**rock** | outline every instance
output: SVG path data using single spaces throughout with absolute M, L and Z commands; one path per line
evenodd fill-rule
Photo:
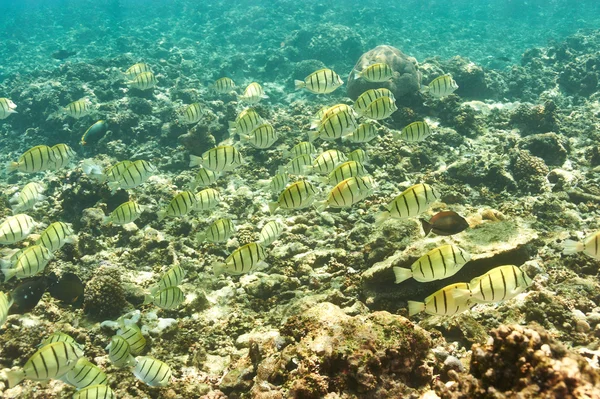
M 532 155 L 528 151 L 516 150 L 511 153 L 511 168 L 512 174 L 520 189 L 525 192 L 528 193 L 538 194 L 549 190 L 550 188 L 546 177 L 549 173 L 549 169 L 543 159 Z
M 547 101 L 542 105 L 533 106 L 529 104 L 524 104 L 518 107 L 511 113 L 510 122 L 520 129 L 522 136 L 538 133 L 551 132 L 555 132 L 559 130 L 559 123 L 557 115 L 556 116 L 557 107 L 555 103 L 551 101 Z
M 553 132 L 530 135 L 521 140 L 517 143 L 520 148 L 527 150 L 533 155 L 542 158 L 548 166 L 562 166 L 567 159 L 569 151 L 569 143 L 566 138 Z

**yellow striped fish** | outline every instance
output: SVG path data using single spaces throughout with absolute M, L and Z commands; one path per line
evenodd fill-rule
M 324 174 L 328 174 L 332 172 L 335 168 L 335 167 L 344 162 L 347 161 L 347 157 L 343 153 L 336 149 L 332 149 L 324 152 L 317 157 L 314 162 L 310 166 L 304 167 L 304 172 L 308 173 L 313 172 Z
M 6 173 L 11 173 L 17 170 L 26 173 L 33 173 L 51 169 L 56 160 L 55 155 L 51 148 L 45 145 L 40 145 L 32 148 L 23 153 L 17 162 L 10 162 L 7 166 Z
M 0 98 L 0 120 L 6 119 L 10 114 L 17 113 L 16 109 L 18 107 L 17 106 L 14 102 L 7 98 Z
M 336 185 L 346 179 L 357 176 L 365 176 L 367 172 L 363 165 L 358 162 L 354 161 L 347 161 L 337 166 L 327 177 L 322 178 L 322 182 L 326 184 L 332 185 Z
M 158 221 L 162 221 L 166 217 L 179 217 L 184 216 L 196 208 L 198 201 L 194 193 L 190 191 L 183 191 L 175 196 L 170 202 L 168 206 L 164 209 L 157 212 Z
M 309 182 L 304 180 L 300 180 L 288 186 L 279 196 L 278 201 L 269 203 L 269 209 L 271 214 L 275 212 L 276 209 L 280 207 L 284 209 L 300 209 L 308 207 L 313 203 L 315 194 L 317 193 L 315 187 Z
M 223 172 L 232 170 L 242 165 L 243 161 L 242 157 L 238 150 L 234 147 L 229 145 L 222 145 L 209 150 L 203 153 L 201 157 L 190 155 L 190 167 L 198 166 L 202 166 L 215 172 Z
M 355 143 L 365 143 L 369 142 L 378 136 L 378 132 L 376 127 L 374 124 L 367 122 L 360 124 L 357 129 L 352 132 L 351 134 L 343 136 L 342 139 L 344 141 L 349 141 Z
M 296 157 L 289 161 L 286 165 L 282 167 L 282 170 L 289 173 L 293 175 L 303 175 L 306 171 L 306 167 L 312 167 L 313 159 L 311 155 L 307 154 L 303 154 Z
M 388 89 L 384 88 L 378 89 L 370 89 L 366 91 L 359 96 L 355 102 L 353 107 L 355 111 L 358 115 L 363 116 L 365 111 L 370 104 L 377 99 L 381 97 L 388 97 L 395 102 L 395 98 L 392 92 Z
M 58 144 L 50 148 L 54 154 L 55 161 L 49 166 L 50 169 L 57 170 L 62 168 L 66 166 L 76 157 L 76 153 L 72 148 L 65 144 Z
M 163 362 L 148 356 L 138 356 L 136 359 L 136 364 L 133 369 L 133 373 L 139 380 L 152 387 L 163 387 L 169 384 L 172 374 L 171 368 L 167 364 Z
M 483 275 L 472 280 L 469 284 L 469 289 L 458 290 L 453 293 L 455 299 L 462 300 L 469 298 L 474 302 L 481 303 L 492 303 L 504 301 L 513 298 L 528 288 L 532 283 L 532 279 L 520 268 L 514 265 L 504 265 L 492 269 Z
M 445 97 L 453 93 L 459 87 L 452 77 L 448 74 L 437 77 L 428 85 L 421 88 L 424 93 L 429 93 L 436 98 L 440 98 Z
M 387 205 L 387 211 L 379 213 L 376 217 L 376 225 L 379 225 L 390 218 L 401 219 L 414 217 L 428 210 L 431 204 L 437 201 L 441 196 L 439 192 L 434 188 L 424 183 L 414 185 L 408 188 L 394 199 Z
M 61 332 L 55 332 L 51 334 L 37 346 L 41 347 L 55 342 L 59 342 L 61 341 L 69 343 L 74 345 L 78 345 L 81 349 L 81 345 L 77 343 L 75 339 L 69 335 Z
M 133 355 L 138 355 L 142 352 L 146 345 L 146 340 L 138 326 L 134 324 L 128 325 L 122 325 L 120 329 L 117 331 L 117 335 L 121 336 L 126 340 L 129 345 L 129 352 Z
M 62 109 L 65 114 L 71 117 L 78 119 L 87 115 L 92 111 L 92 103 L 89 98 L 86 97 L 72 102 L 70 103 Z
M 347 159 L 351 161 L 355 161 L 360 163 L 363 165 L 369 165 L 369 159 L 368 155 L 366 151 L 362 149 L 357 149 L 348 154 Z
M 259 237 L 258 243 L 264 247 L 271 245 L 281 234 L 284 231 L 285 227 L 279 220 L 273 220 L 266 223 L 261 230 Z
M 350 133 L 358 127 L 354 112 L 355 111 L 340 111 L 322 120 L 315 132 L 309 132 L 309 141 L 311 142 L 318 138 L 325 140 L 331 141 L 341 137 L 346 134 Z
M 136 63 L 127 69 L 125 73 L 125 77 L 129 79 L 133 79 L 138 75 L 145 72 L 152 72 L 151 68 L 148 64 L 144 63 Z
M 127 169 L 127 168 L 133 164 L 133 162 L 129 160 L 125 160 L 119 162 L 114 165 L 109 167 L 104 173 L 105 177 L 106 177 L 106 181 L 111 182 L 115 182 L 121 179 L 122 175 Z
M 189 124 L 193 124 L 199 122 L 202 117 L 203 111 L 199 103 L 193 103 L 187 106 L 186 106 L 183 112 L 183 119 L 185 123 Z
M 256 82 L 253 82 L 247 86 L 242 95 L 238 95 L 238 100 L 251 104 L 257 104 L 260 100 L 264 98 L 268 98 L 260 84 Z
M 213 243 L 225 242 L 232 236 L 235 231 L 235 228 L 233 223 L 230 219 L 226 218 L 218 219 L 211 223 L 205 231 L 197 234 L 195 239 L 199 242 L 207 241 Z
M 396 105 L 395 101 L 388 97 L 384 96 L 377 99 L 367 106 L 363 113 L 364 117 L 376 120 L 380 120 L 388 118 L 390 116 L 398 109 Z
M 74 368 L 65 374 L 61 379 L 63 381 L 79 389 L 89 387 L 100 384 L 107 384 L 107 375 L 98 367 L 85 358 L 81 357 L 77 362 Z
M 419 282 L 429 282 L 444 279 L 452 276 L 458 272 L 471 258 L 470 254 L 459 247 L 454 245 L 448 244 L 432 249 L 412 264 L 410 269 L 398 267 L 393 267 L 393 271 L 396 279 L 394 283 L 398 284 L 412 277 Z
M 264 260 L 266 258 L 267 254 L 263 246 L 255 242 L 251 242 L 234 250 L 226 259 L 225 263 L 215 262 L 213 265 L 213 269 L 215 276 L 225 273 L 235 275 L 248 273 L 257 269 L 266 267 Z
M 117 225 L 123 225 L 134 222 L 136 220 L 140 217 L 144 209 L 142 206 L 133 201 L 127 201 L 116 208 L 107 216 L 105 216 L 102 223 L 105 225 L 111 223 Z
M 256 112 L 254 108 L 247 108 L 239 113 L 235 120 L 236 121 L 229 121 L 229 133 L 233 135 L 234 134 L 240 134 L 238 135 L 248 134 L 258 126 L 264 122 L 261 116 Z
M 468 283 L 455 283 L 447 286 L 426 297 L 423 302 L 412 301 L 408 301 L 409 317 L 424 311 L 428 314 L 432 315 L 447 316 L 451 316 L 462 313 L 470 308 L 473 304 L 470 302 L 468 297 L 458 299 L 454 298 L 454 293 L 463 290 L 469 290 L 469 286 Z
M 67 243 L 74 244 L 78 238 L 70 226 L 62 222 L 54 222 L 47 227 L 42 233 L 39 239 L 34 243 L 37 245 L 41 245 L 47 248 L 52 253 L 62 248 Z
M 201 167 L 198 171 L 192 183 L 190 183 L 189 187 L 192 191 L 198 187 L 205 187 L 210 185 L 216 182 L 220 176 L 220 173 L 215 172 L 205 168 Z
M 102 182 L 105 181 L 112 182 L 116 181 L 120 179 L 123 173 L 132 163 L 131 161 L 127 160 L 119 162 L 102 170 L 102 166 L 97 163 L 91 159 L 85 159 L 82 164 L 82 169 L 83 173 L 93 178 Z
M 403 128 L 400 133 L 394 132 L 394 138 L 397 139 L 403 140 L 410 143 L 417 142 L 421 141 L 430 136 L 432 132 L 429 126 L 426 122 L 422 121 L 418 121 L 410 124 Z
M 177 286 L 181 284 L 186 274 L 186 272 L 180 265 L 176 265 L 171 268 L 161 277 L 156 286 L 152 287 L 150 290 L 151 293 L 155 293 L 161 290 L 171 287 Z
M 168 287 L 155 293 L 151 295 L 147 295 L 143 304 L 146 305 L 152 303 L 157 306 L 163 309 L 175 309 L 184 302 L 185 298 L 183 291 L 178 287 Z
M 317 150 L 313 144 L 307 141 L 304 141 L 297 144 L 289 150 L 284 150 L 283 155 L 284 158 L 293 158 L 305 154 L 310 155 L 315 154 Z
M 370 176 L 356 176 L 344 180 L 337 184 L 330 192 L 326 200 L 315 204 L 317 211 L 324 211 L 327 207 L 340 208 L 350 207 L 353 205 L 372 195 L 375 184 L 373 178 Z
M 243 140 L 249 143 L 256 148 L 261 149 L 266 149 L 272 146 L 278 139 L 278 135 L 271 124 L 267 122 L 263 124 L 256 127 L 250 134 L 246 135 L 239 135 Z
M 303 81 L 299 80 L 295 80 L 295 89 L 298 90 L 305 88 L 309 91 L 316 94 L 327 94 L 333 92 L 343 84 L 343 82 L 339 75 L 330 69 L 325 68 L 314 72 L 307 76 Z
M 0 244 L 7 245 L 19 242 L 27 238 L 36 226 L 36 222 L 29 216 L 25 214 L 18 214 L 16 215 L 7 217 L 0 225 Z
M 273 177 L 270 182 L 269 187 L 270 191 L 274 193 L 279 193 L 285 188 L 289 181 L 289 177 L 286 171 L 286 167 L 280 167 L 281 171 L 275 175 Z
M 355 71 L 354 75 L 354 79 L 357 79 L 361 78 L 368 82 L 377 83 L 386 82 L 392 79 L 394 73 L 392 69 L 388 64 L 384 63 L 376 63 L 366 67 L 361 71 Z
M 216 80 L 211 87 L 216 93 L 223 94 L 227 94 L 231 92 L 235 89 L 236 86 L 234 82 L 231 78 L 227 77 L 223 77 Z
M 6 321 L 8 316 L 8 312 L 13 302 L 12 299 L 9 299 L 8 295 L 0 291 L 0 328 Z
M 20 254 L 12 268 L 4 268 L 4 266 L 9 266 L 9 264 L 2 262 L 3 267 L 2 271 L 5 277 L 4 282 L 9 281 L 12 277 L 23 278 L 30 277 L 42 272 L 52 257 L 52 254 L 49 249 L 41 245 L 31 245 L 23 250 L 21 254 Z
M 110 342 L 106 348 L 105 348 L 108 352 L 109 359 L 111 363 L 115 366 L 119 368 L 125 367 L 134 363 L 135 359 L 131 356 L 128 342 L 125 338 L 119 335 L 116 335 L 112 337 Z
M 60 341 L 42 347 L 30 357 L 22 369 L 7 372 L 6 376 L 8 380 L 8 384 L 11 388 L 15 386 L 25 379 L 37 381 L 44 381 L 60 378 L 75 366 L 79 358 L 83 357 L 83 352 L 78 346 L 65 342 Z
M 355 112 L 352 107 L 346 104 L 337 104 L 330 107 L 323 107 L 315 114 L 314 118 L 311 123 L 310 129 L 318 129 L 325 120 L 338 113 L 344 112 L 356 116 Z
M 137 187 L 147 181 L 157 170 L 152 164 L 144 160 L 138 160 L 133 162 L 127 167 L 118 180 L 108 183 L 108 186 L 113 192 L 120 188 L 123 189 L 128 189 Z
M 78 391 L 73 394 L 72 399 L 116 399 L 117 397 L 113 390 L 108 386 L 104 384 L 96 384 L 84 388 Z
M 158 82 L 156 76 L 151 72 L 142 72 L 134 78 L 129 81 L 125 82 L 128 85 L 133 88 L 140 90 L 146 90 L 154 88 Z
M 22 190 L 15 194 L 9 201 L 12 205 L 12 209 L 13 213 L 19 213 L 33 208 L 37 202 L 42 201 L 46 198 L 43 194 L 46 188 L 42 183 L 36 182 L 32 182 L 25 185 Z
M 214 208 L 218 205 L 221 200 L 221 197 L 219 193 L 216 189 L 209 188 L 196 193 L 195 196 L 197 201 L 196 203 L 195 210 L 203 211 L 210 210 Z
M 574 254 L 579 252 L 583 252 L 587 255 L 596 259 L 600 259 L 600 231 L 585 238 L 583 242 L 579 242 L 572 240 L 566 240 L 563 244 L 563 253 L 567 255 Z

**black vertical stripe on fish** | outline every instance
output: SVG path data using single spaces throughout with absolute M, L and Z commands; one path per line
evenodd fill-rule
M 490 286 L 492 293 L 492 301 L 496 300 L 495 299 L 495 291 L 493 281 L 491 275 L 487 274 L 489 275 L 487 276 Z
M 507 286 L 503 270 L 501 269 L 500 268 L 501 278 L 502 276 L 503 288 L 503 295 L 501 300 L 503 300 L 506 298 L 507 292 Z M 515 286 L 516 288 L 516 285 Z

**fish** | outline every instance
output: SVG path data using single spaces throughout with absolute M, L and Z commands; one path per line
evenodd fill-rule
M 432 133 L 431 129 L 427 123 L 423 121 L 418 121 L 410 124 L 406 126 L 398 133 L 397 131 L 393 133 L 393 137 L 396 139 L 405 141 L 411 143 L 418 142 L 422 141 L 431 135 Z
M 563 254 L 568 255 L 574 254 L 580 252 L 582 252 L 591 257 L 596 259 L 600 259 L 600 231 L 585 238 L 582 242 L 578 242 L 570 239 L 563 242 Z
M 139 380 L 152 387 L 163 387 L 168 385 L 171 379 L 172 371 L 170 367 L 165 363 L 149 356 L 138 356 L 136 359 L 136 364 L 133 369 L 133 373 Z
M 296 157 L 289 161 L 286 165 L 281 168 L 280 172 L 285 172 L 289 173 L 293 175 L 303 175 L 306 171 L 306 167 L 312 167 L 313 159 L 311 155 L 307 154 L 303 154 Z
M 445 279 L 452 276 L 458 272 L 471 258 L 469 253 L 455 245 L 447 244 L 433 249 L 429 251 L 412 264 L 410 269 L 398 267 L 393 267 L 393 271 L 395 276 L 395 283 L 398 284 L 412 277 L 419 282 L 428 282 Z
M 355 111 L 359 116 L 363 116 L 365 111 L 370 104 L 377 99 L 384 96 L 388 97 L 394 101 L 396 101 L 393 93 L 389 89 L 383 88 L 377 89 L 370 89 L 362 93 L 353 104 L 353 107 Z
M 310 132 L 308 134 L 310 142 L 313 142 L 317 137 L 328 141 L 332 141 L 354 131 L 358 126 L 353 109 L 350 111 L 343 111 L 337 112 L 322 120 L 316 131 Z
M 146 305 L 152 303 L 160 308 L 168 310 L 177 308 L 184 302 L 185 298 L 183 291 L 179 287 L 169 287 L 158 291 L 150 295 L 146 295 L 143 305 Z
M 301 209 L 311 206 L 314 200 L 314 197 L 317 193 L 315 187 L 309 182 L 305 180 L 300 180 L 288 186 L 279 196 L 277 201 L 269 203 L 269 208 L 271 215 L 280 207 L 284 209 Z
M 212 266 L 215 277 L 225 273 L 232 275 L 238 275 L 252 272 L 257 269 L 267 267 L 267 264 L 263 261 L 267 256 L 266 251 L 262 245 L 256 242 L 251 242 L 236 249 L 227 257 L 224 263 L 220 262 L 215 262 Z
M 262 117 L 258 114 L 254 108 L 247 108 L 239 113 L 235 120 L 236 121 L 229 121 L 229 128 L 228 130 L 230 134 L 247 135 L 258 126 L 264 122 Z
M 101 140 L 104 137 L 108 130 L 108 123 L 104 120 L 99 120 L 89 127 L 86 131 L 82 136 L 80 140 L 80 145 L 85 146 L 89 144 L 94 144 Z
M 63 60 L 71 57 L 77 54 L 77 52 L 70 51 L 63 49 L 61 49 L 56 51 L 51 54 L 51 57 L 58 60 Z
M 354 161 L 346 161 L 335 168 L 327 177 L 323 177 L 321 180 L 323 183 L 331 185 L 336 185 L 342 181 L 352 177 L 359 176 L 364 176 L 368 173 L 361 163 Z
M 199 242 L 207 241 L 213 243 L 225 242 L 232 236 L 235 231 L 235 227 L 233 223 L 230 219 L 226 218 L 220 218 L 211 223 L 205 231 L 197 234 L 195 239 Z
M 317 129 L 329 118 L 334 115 L 338 113 L 346 113 L 355 117 L 357 116 L 353 108 L 349 105 L 341 103 L 343 104 L 336 104 L 332 106 L 328 107 L 324 107 L 319 110 L 315 115 L 310 125 L 310 129 Z
M 189 191 L 184 191 L 177 194 L 170 202 L 168 206 L 164 209 L 157 212 L 158 221 L 162 221 L 166 217 L 180 217 L 186 215 L 196 208 L 198 204 L 198 200 L 196 196 L 193 192 Z
M 317 150 L 313 144 L 307 141 L 304 141 L 297 144 L 289 150 L 284 150 L 282 156 L 285 158 L 293 158 L 305 154 L 310 155 L 315 154 Z
M 18 107 L 17 106 L 14 102 L 7 98 L 0 98 L 0 120 L 1 120 L 5 119 L 12 114 L 17 113 L 16 108 Z
M 385 119 L 389 117 L 398 109 L 394 100 L 389 97 L 384 96 L 375 100 L 364 109 L 363 116 L 370 119 L 379 120 Z
M 52 253 L 44 246 L 40 245 L 32 245 L 23 250 L 23 251 L 19 256 L 12 268 L 4 267 L 11 265 L 6 265 L 4 261 L 0 261 L 2 265 L 2 271 L 4 275 L 4 283 L 14 277 L 21 278 L 31 277 L 43 271 L 45 267 L 52 257 Z
M 428 210 L 430 206 L 440 198 L 441 194 L 434 188 L 427 184 L 422 183 L 411 186 L 395 198 L 386 206 L 387 210 L 378 214 L 376 217 L 375 225 L 379 225 L 390 218 L 397 219 L 401 219 L 414 217 Z
M 117 180 L 108 182 L 108 186 L 113 193 L 119 189 L 129 189 L 137 187 L 145 182 L 157 171 L 156 167 L 147 161 L 143 160 L 138 160 L 131 163 L 125 170 Z
M 92 107 L 93 105 L 89 98 L 86 97 L 81 99 L 74 101 L 68 104 L 62 109 L 63 113 L 67 115 L 76 119 L 86 116 L 92 111 Z
M 32 209 L 37 203 L 46 199 L 46 198 L 43 194 L 46 188 L 45 185 L 39 182 L 31 182 L 27 184 L 17 193 L 9 200 L 9 203 L 12 204 L 12 209 L 13 213 L 17 214 Z
M 320 213 L 328 207 L 341 208 L 350 207 L 355 204 L 372 195 L 375 184 L 373 178 L 370 176 L 354 176 L 340 182 L 331 190 L 326 200 L 315 203 L 315 207 Z
M 192 124 L 197 123 L 201 119 L 204 112 L 201 107 L 199 103 L 193 103 L 187 106 L 186 106 L 183 112 L 183 119 L 186 124 Z
M 203 153 L 201 157 L 190 155 L 190 167 L 198 166 L 202 166 L 214 172 L 223 172 L 232 170 L 242 165 L 243 161 L 242 157 L 238 150 L 234 147 L 229 145 L 221 145 L 223 146 L 218 146 Z
M 340 151 L 336 149 L 332 149 L 324 152 L 318 156 L 310 166 L 306 166 L 303 168 L 305 173 L 317 172 L 323 174 L 328 174 L 332 172 L 335 168 L 335 167 L 344 162 L 347 161 L 347 157 Z
M 35 308 L 46 291 L 49 284 L 49 279 L 44 276 L 37 278 L 26 280 L 13 289 L 10 294 L 12 306 L 12 313 L 21 314 L 29 312 Z M 2 312 L 0 311 L 0 317 Z
M 457 283 L 446 286 L 425 298 L 424 302 L 408 301 L 409 316 L 413 316 L 423 311 L 428 314 L 432 315 L 447 316 L 451 316 L 462 313 L 470 308 L 474 304 L 467 298 L 461 298 L 457 299 L 453 297 L 453 292 L 459 290 L 469 290 L 469 286 L 468 283 Z
M 152 287 L 150 290 L 151 293 L 155 293 L 166 288 L 179 286 L 182 282 L 187 272 L 179 265 L 175 265 L 162 275 L 156 286 Z
M 266 149 L 271 147 L 278 139 L 278 135 L 277 133 L 271 124 L 267 122 L 254 128 L 250 134 L 246 135 L 240 135 L 241 139 L 250 144 L 254 147 L 260 149 Z
M 359 125 L 352 133 L 348 135 L 342 136 L 342 141 L 349 141 L 353 143 L 365 143 L 369 142 L 378 136 L 378 132 L 376 127 L 373 123 L 365 122 Z
M 142 353 L 146 345 L 146 340 L 141 331 L 139 327 L 135 324 L 126 325 L 121 321 L 123 324 L 119 330 L 117 331 L 117 335 L 121 336 L 128 342 L 129 346 L 129 352 L 133 355 L 138 355 Z
M 108 386 L 104 384 L 98 384 L 89 386 L 78 391 L 73 394 L 72 399 L 116 399 L 117 397 L 113 390 Z
M 513 298 L 528 288 L 532 283 L 532 279 L 520 268 L 514 265 L 503 265 L 492 269 L 481 276 L 475 278 L 469 282 L 469 289 L 460 289 L 453 292 L 454 299 L 460 301 L 469 298 L 474 302 L 479 303 L 492 303 L 501 302 Z
M 6 218 L 0 225 L 0 244 L 7 245 L 14 244 L 23 240 L 29 236 L 29 235 L 37 225 L 33 218 L 25 214 L 17 214 Z
M 264 247 L 271 245 L 281 234 L 285 230 L 285 226 L 281 222 L 277 220 L 273 220 L 266 223 L 260 231 L 259 236 L 258 243 Z
M 273 177 L 270 182 L 269 186 L 270 190 L 274 193 L 279 193 L 285 188 L 289 181 L 289 177 L 286 171 L 286 167 L 283 167 L 281 171 L 275 175 Z
M 84 357 L 82 357 L 77 362 L 74 368 L 61 377 L 61 380 L 81 390 L 87 387 L 91 387 L 95 385 L 106 384 L 108 380 L 107 376 L 102 369 L 97 366 Z M 83 398 L 87 398 L 85 395 Z M 104 396 L 100 397 L 104 399 Z
M 367 152 L 363 149 L 358 149 L 353 151 L 348 154 L 347 159 L 348 160 L 357 162 L 363 165 L 369 165 L 369 158 Z
M 303 88 L 315 94 L 327 94 L 332 92 L 344 84 L 340 76 L 331 69 L 324 68 L 316 71 L 307 76 L 303 81 L 299 80 L 295 80 L 295 90 L 299 90 Z
M 430 93 L 434 97 L 438 98 L 442 98 L 447 96 L 453 93 L 459 87 L 450 74 L 446 74 L 436 78 L 432 81 L 426 86 L 422 86 L 421 91 L 424 93 Z
M 451 211 L 444 211 L 438 213 L 431 218 L 429 222 L 422 218 L 420 220 L 426 237 L 432 230 L 436 235 L 447 236 L 457 234 L 469 228 L 468 222 L 462 217 L 455 212 Z
M 76 157 L 76 153 L 72 148 L 65 144 L 58 144 L 50 148 L 54 154 L 55 161 L 50 165 L 50 169 L 55 170 L 61 169 L 66 166 Z
M 231 78 L 227 77 L 223 77 L 218 79 L 213 83 L 211 87 L 216 93 L 221 94 L 227 94 L 231 92 L 235 89 L 236 86 L 234 82 Z
M 72 369 L 83 355 L 83 351 L 77 346 L 66 342 L 60 341 L 42 347 L 35 352 L 21 369 L 16 370 L 12 370 L 6 373 L 9 387 L 11 388 L 15 386 L 25 379 L 37 381 L 46 381 L 52 379 L 58 379 Z
M 265 93 L 261 85 L 256 82 L 252 82 L 247 86 L 242 95 L 238 95 L 238 100 L 251 104 L 256 104 L 263 99 L 269 98 Z
M 125 338 L 119 335 L 116 335 L 112 337 L 110 342 L 105 349 L 107 350 L 110 362 L 115 366 L 119 368 L 123 368 L 130 365 L 134 364 L 135 360 L 130 353 L 129 344 Z
M 131 79 L 129 80 L 133 79 L 140 74 L 146 72 L 152 72 L 151 68 L 148 64 L 141 62 L 133 65 L 128 68 L 124 74 L 126 78 Z
M 202 167 L 198 170 L 193 182 L 189 184 L 189 189 L 193 190 L 199 187 L 206 187 L 216 182 L 220 178 L 220 173 L 212 171 L 206 168 Z
M 218 205 L 221 200 L 220 193 L 215 189 L 209 188 L 201 191 L 195 194 L 196 199 L 197 201 L 194 209 L 199 211 L 203 211 L 210 210 L 214 208 Z
M 82 347 L 74 338 L 67 334 L 62 332 L 57 331 L 51 334 L 38 345 L 38 347 L 42 347 L 49 344 L 56 342 L 66 342 L 71 344 L 76 345 L 83 349 Z M 80 360 L 84 359 L 85 358 L 81 358 Z
M 54 222 L 47 227 L 42 233 L 39 238 L 35 243 L 37 245 L 41 245 L 47 248 L 51 252 L 53 253 L 62 248 L 67 243 L 72 244 L 76 242 L 77 236 L 68 224 L 61 222 Z
M 6 167 L 6 173 L 11 173 L 18 170 L 18 171 L 26 173 L 34 173 L 47 170 L 52 168 L 56 161 L 56 155 L 49 146 L 43 145 L 38 145 L 28 150 L 22 154 L 17 162 L 9 162 Z
M 118 181 L 121 177 L 125 171 L 132 163 L 132 161 L 128 160 L 121 161 L 103 170 L 101 166 L 97 164 L 94 160 L 90 159 L 85 159 L 82 164 L 82 169 L 83 173 L 99 181 L 104 182 L 104 181 L 111 182 Z
M 368 82 L 377 83 L 386 82 L 392 79 L 394 72 L 390 66 L 386 63 L 377 63 L 367 66 L 360 71 L 354 71 L 354 79 L 358 79 L 361 78 Z
M 154 88 L 158 82 L 156 76 L 152 72 L 143 72 L 137 75 L 133 78 L 125 83 L 131 87 L 140 90 L 146 90 Z
M 3 292 L 0 291 L 0 328 L 6 321 L 8 316 L 8 312 L 11 307 L 13 304 L 13 299 Z
M 54 298 L 60 301 L 64 304 L 69 304 L 76 308 L 81 308 L 83 304 L 85 287 L 82 281 L 76 274 L 67 272 L 62 274 L 61 278 L 55 283 L 51 283 L 48 288 L 49 294 Z
M 102 223 L 104 225 L 111 223 L 117 225 L 125 225 L 133 222 L 139 218 L 143 212 L 145 208 L 134 201 L 128 201 L 115 208 L 109 215 L 104 217 Z

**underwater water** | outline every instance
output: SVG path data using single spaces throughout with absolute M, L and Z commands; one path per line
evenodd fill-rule
M 296 1 L 3 1 L 0 11 L 0 398 L 600 398 L 600 248 L 600 3 L 596 1 Z

